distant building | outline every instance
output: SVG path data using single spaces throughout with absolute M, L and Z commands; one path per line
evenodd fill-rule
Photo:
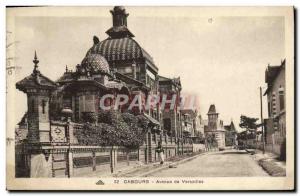
M 204 137 L 204 125 L 202 123 L 203 120 L 200 114 L 197 113 L 197 115 L 195 119 L 195 136 L 200 137 Z
M 199 120 L 199 133 L 204 135 L 204 129 L 205 125 L 209 124 L 207 123 L 208 121 L 207 120 L 202 118 L 202 115 L 200 115 L 198 116 Z
M 28 130 L 27 113 L 27 111 L 23 116 L 21 120 L 17 125 L 16 129 L 15 130 L 15 139 L 16 143 L 19 143 L 27 139 Z
M 286 62 L 284 59 L 279 66 L 268 66 L 265 72 L 265 82 L 267 83 L 268 87 L 264 94 L 267 95 L 268 107 L 268 119 L 265 119 L 265 125 L 266 149 L 275 153 L 279 155 L 281 154 L 282 145 L 285 145 L 284 141 L 286 137 L 286 119 L 285 108 L 286 104 L 285 95 L 285 66 Z
M 182 127 L 183 136 L 186 138 L 190 138 L 192 139 L 194 143 L 200 143 L 202 137 L 203 138 L 204 136 L 204 129 L 201 130 L 201 123 L 200 119 L 201 116 L 199 115 L 197 110 L 187 109 L 183 109 L 182 111 L 181 109 Z
M 182 125 L 183 133 L 185 136 L 194 137 L 199 136 L 200 128 L 200 123 L 198 114 L 197 110 L 187 109 L 183 109 L 182 111 L 181 109 L 182 121 Z
M 237 131 L 233 122 L 232 120 L 230 124 L 231 125 L 225 125 L 224 127 L 226 131 L 225 132 L 225 145 L 228 146 L 232 146 L 237 145 Z
M 195 111 L 188 109 L 184 110 L 181 110 L 182 120 L 182 127 L 183 133 L 185 137 L 193 137 L 195 134 L 195 125 L 194 120 L 196 116 Z
M 210 105 L 208 113 L 207 112 L 208 118 L 207 125 L 204 125 L 204 131 L 205 137 L 208 137 L 209 135 L 215 138 L 217 142 L 218 148 L 224 148 L 225 146 L 225 131 L 223 123 L 223 121 L 218 119 L 218 117 L 219 113 L 216 112 L 216 108 L 214 104 L 213 104 L 211 105 Z
M 173 108 L 168 107 L 171 105 L 167 104 L 166 104 L 165 108 L 161 109 L 162 115 L 162 122 L 164 131 L 166 131 L 168 135 L 173 136 L 182 137 L 181 122 L 180 107 L 180 100 L 179 102 L 181 90 L 182 88 L 180 78 L 169 78 L 161 76 L 158 76 L 159 89 L 159 93 L 162 99 L 162 96 L 167 96 L 168 100 L 171 100 L 173 95 L 176 95 L 176 103 Z

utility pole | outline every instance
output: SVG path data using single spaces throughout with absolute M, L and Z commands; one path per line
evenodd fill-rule
M 263 113 L 262 98 L 262 87 L 260 87 L 260 103 L 261 117 L 261 123 L 262 135 L 263 149 L 263 155 L 265 152 L 265 137 L 264 128 L 263 117 Z

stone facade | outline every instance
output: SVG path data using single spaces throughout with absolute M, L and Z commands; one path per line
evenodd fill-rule
M 50 136 L 49 131 L 50 133 L 49 102 L 51 93 L 56 89 L 57 85 L 46 77 L 42 75 L 38 69 L 38 65 L 39 61 L 38 61 L 36 53 L 33 61 L 34 65 L 34 69 L 31 75 L 18 82 L 16 85 L 17 88 L 27 94 L 27 103 L 28 109 L 27 114 L 27 118 L 26 122 L 28 123 L 28 134 L 27 138 L 29 143 L 44 143 L 50 142 Z
M 220 149 L 225 147 L 225 131 L 223 123 L 223 121 L 218 118 L 219 113 L 216 112 L 216 108 L 215 105 L 210 105 L 208 113 L 207 112 L 208 118 L 207 125 L 204 125 L 204 133 L 206 138 L 208 138 L 209 136 L 214 137 L 217 143 L 217 147 Z

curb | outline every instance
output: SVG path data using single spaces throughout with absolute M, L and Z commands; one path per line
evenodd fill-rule
M 137 175 L 136 177 L 145 177 L 150 174 L 155 173 L 157 172 L 165 169 L 172 165 L 172 166 L 176 166 L 183 163 L 190 161 L 200 156 L 208 154 L 208 152 L 204 152 L 204 153 L 199 154 L 185 159 L 177 161 L 178 162 L 171 163 L 167 165 L 165 165 L 161 167 L 155 169 L 144 173 L 142 174 Z
M 278 177 L 278 176 L 282 177 L 286 176 L 286 168 L 280 166 L 275 163 L 276 162 L 274 158 L 275 157 L 260 157 L 254 156 L 254 159 L 261 168 L 270 176 L 274 177 Z
M 255 149 L 245 149 L 246 152 L 252 155 L 256 154 Z
M 286 169 L 279 166 L 274 162 L 272 161 L 273 160 L 269 161 L 266 159 L 260 159 L 258 162 L 258 163 L 270 176 L 277 177 L 282 177 L 286 176 Z

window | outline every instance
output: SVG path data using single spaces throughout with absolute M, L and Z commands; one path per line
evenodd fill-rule
M 93 95 L 84 95 L 79 97 L 79 106 L 80 112 L 95 112 L 95 96 Z
M 64 95 L 63 100 L 63 107 L 66 108 L 72 108 L 72 98 L 70 97 L 65 97 Z
M 284 107 L 284 90 L 281 86 L 278 91 L 279 91 L 279 105 L 280 111 L 284 109 L 285 105 Z
M 42 100 L 42 113 L 45 114 L 46 101 L 44 100 Z
M 163 119 L 163 121 L 164 129 L 168 131 L 171 131 L 171 119 L 167 118 L 165 119 Z
M 275 116 L 276 116 L 276 95 L 274 91 L 272 94 L 272 115 Z
M 32 100 L 31 103 L 31 112 L 34 112 L 34 100 Z
M 138 80 L 142 79 L 140 77 L 140 72 L 136 72 L 136 79 Z
M 268 115 L 270 118 L 271 114 L 271 103 L 272 102 L 268 101 Z

